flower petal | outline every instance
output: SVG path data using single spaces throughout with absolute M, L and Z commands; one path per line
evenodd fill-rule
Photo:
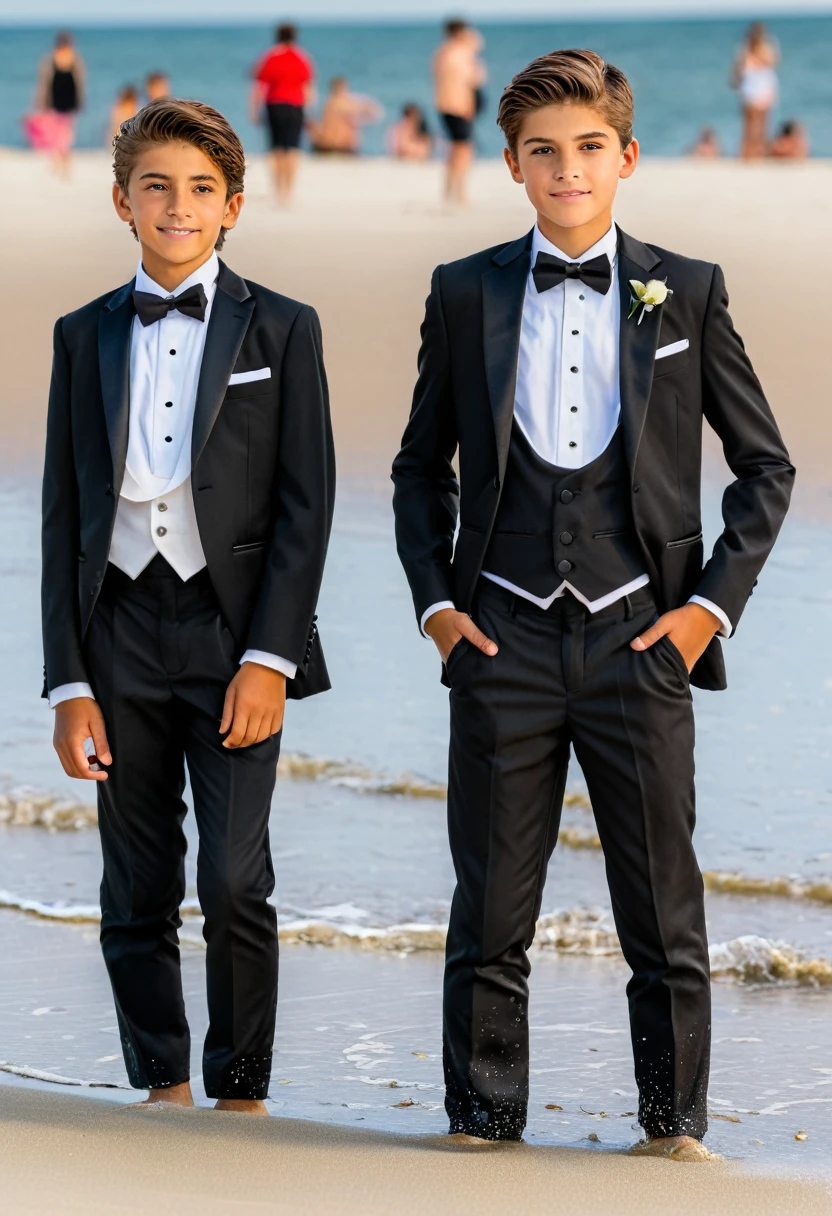
M 629 282 L 637 299 L 642 300 L 646 289 L 644 284 L 642 282 L 635 280 L 630 280 Z

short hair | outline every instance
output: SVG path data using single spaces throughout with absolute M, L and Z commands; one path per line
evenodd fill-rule
M 54 44 L 57 50 L 66 47 L 74 46 L 74 38 L 71 32 L 67 30 L 59 30 L 55 36 Z
M 447 37 L 454 37 L 466 30 L 468 27 L 468 22 L 461 18 L 451 18 L 444 23 L 444 31 Z
M 298 32 L 297 26 L 292 23 L 282 23 L 277 26 L 276 33 L 276 43 L 290 44 L 297 40 Z
M 198 148 L 219 170 L 226 183 L 226 200 L 244 190 L 245 154 L 241 141 L 226 118 L 214 108 L 200 101 L 164 98 L 146 104 L 137 114 L 121 123 L 113 141 L 114 154 L 113 168 L 116 181 L 121 189 L 127 193 L 131 173 L 140 154 L 152 144 L 182 142 Z M 224 244 L 226 230 L 221 228 L 215 246 L 218 251 Z
M 555 50 L 534 60 L 515 76 L 505 89 L 500 100 L 497 121 L 512 153 L 516 153 L 517 137 L 525 119 L 534 111 L 553 104 L 580 103 L 597 109 L 618 134 L 622 148 L 627 147 L 633 140 L 634 105 L 631 87 L 624 73 L 604 60 L 595 52 L 584 49 Z

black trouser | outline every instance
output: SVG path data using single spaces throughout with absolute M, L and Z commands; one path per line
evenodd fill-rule
M 276 1015 L 278 954 L 275 910 L 267 901 L 275 885 L 267 830 L 281 736 L 236 751 L 222 748 L 219 727 L 226 688 L 237 669 L 232 637 L 222 621 L 206 570 L 184 583 L 160 556 L 134 582 L 111 565 L 85 641 L 94 694 L 103 712 L 113 759 L 108 779 L 97 786 L 103 860 L 101 943 L 114 994 L 129 1082 L 137 1088 L 165 1088 L 187 1081 L 190 1075 L 190 1039 L 182 992 L 178 938 L 179 910 L 185 891 L 184 784 L 187 761 L 199 834 L 197 888 L 204 917 L 209 1025 L 204 1048 L 203 1079 L 208 1097 L 251 1099 L 267 1096 Z
M 444 1058 L 450 1128 L 490 1139 L 519 1139 L 525 1126 L 528 1095 L 528 951 L 534 935 L 549 860 L 557 839 L 571 743 L 585 776 L 603 849 L 614 917 L 624 955 L 633 973 L 627 989 L 641 1124 L 649 1135 L 705 1135 L 710 1031 L 709 971 L 702 882 L 692 845 L 694 822 L 694 724 L 687 672 L 680 654 L 666 638 L 644 653 L 628 646 L 658 616 L 648 588 L 592 616 L 568 593 L 545 611 L 482 579 L 473 610 L 474 621 L 501 649 L 492 659 L 462 640 L 449 656 L 448 675 L 452 686 L 448 824 L 457 880 L 448 933 L 444 1001 Z

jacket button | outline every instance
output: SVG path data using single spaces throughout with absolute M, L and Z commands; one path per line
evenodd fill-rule
M 571 544 L 574 538 L 572 533 L 565 531 L 560 534 L 559 539 L 562 544 L 567 545 Z
M 557 570 L 561 575 L 565 575 L 572 571 L 573 567 L 573 563 L 564 559 L 559 562 L 557 566 Z
M 640 485 L 634 485 L 633 488 L 633 493 L 638 493 L 640 489 Z
M 493 481 L 494 489 L 499 491 L 500 485 L 500 481 L 499 476 L 495 476 Z
M 570 490 L 566 489 L 560 492 L 560 501 L 564 504 L 568 504 L 572 502 L 574 497 L 573 493 Z

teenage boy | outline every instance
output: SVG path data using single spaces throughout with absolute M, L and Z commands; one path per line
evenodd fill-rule
M 202 103 L 162 98 L 122 124 L 114 144 L 114 207 L 141 243 L 136 279 L 57 321 L 43 493 L 43 615 L 45 694 L 56 709 L 55 748 L 68 775 L 97 781 L 103 862 L 101 942 L 113 989 L 130 1084 L 150 1091 L 149 1100 L 191 1105 L 189 1032 L 183 1003 L 177 930 L 185 887 L 184 774 L 187 763 L 199 833 L 197 884 L 204 920 L 209 1020 L 202 1071 L 206 1093 L 223 1109 L 266 1114 L 277 996 L 277 941 L 268 824 L 286 697 L 302 698 L 330 687 L 314 618 L 331 523 L 334 461 L 319 322 L 313 310 L 239 277 L 216 257 L 243 204 L 244 151 L 224 116 Z
M 734 630 L 787 510 L 794 473 L 768 405 L 730 319 L 721 269 L 637 241 L 612 224 L 616 187 L 636 169 L 632 92 L 623 74 L 590 51 L 559 51 L 533 61 L 504 91 L 498 117 L 512 179 L 524 185 L 538 218 L 529 235 L 435 270 L 427 306 L 413 409 L 393 473 L 398 546 L 423 630 L 436 642 L 451 691 L 449 827 L 457 880 L 447 943 L 443 1055 L 451 1131 L 489 1140 L 518 1139 L 524 1130 L 528 1091 L 528 956 L 561 812 L 570 744 L 584 772 L 601 837 L 616 925 L 632 977 L 627 988 L 641 1121 L 648 1151 L 689 1159 L 703 1158 L 709 1054 L 709 976 L 702 883 L 694 852 L 693 714 L 689 683 L 714 690 L 726 687 L 720 642 Z M 718 434 L 735 479 L 723 496 L 724 529 L 704 567 L 700 511 L 702 417 Z M 459 484 L 451 461 L 459 448 Z

